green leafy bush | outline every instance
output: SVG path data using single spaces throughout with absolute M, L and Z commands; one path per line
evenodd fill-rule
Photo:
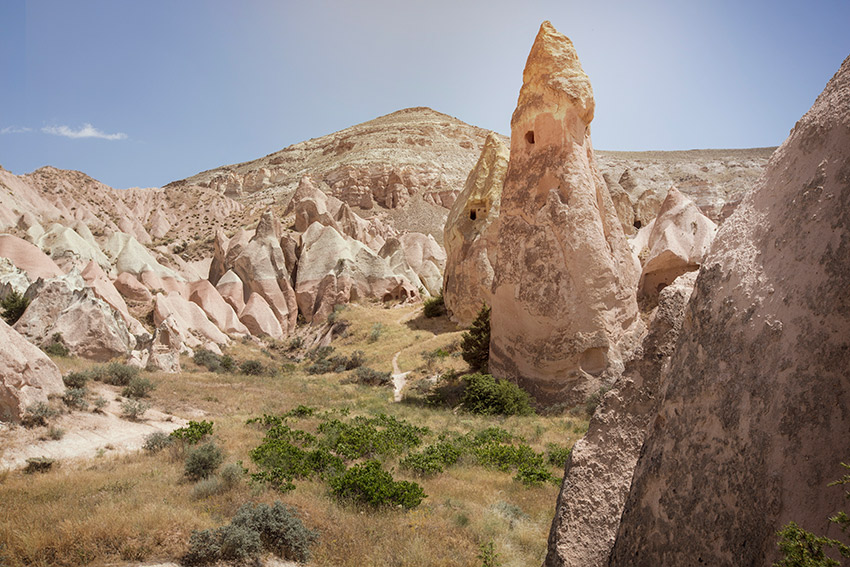
M 462 357 L 464 361 L 468 364 L 473 371 L 487 372 L 489 360 L 490 336 L 490 307 L 483 305 L 473 321 L 468 331 L 463 333 L 461 341 Z
M 400 506 L 407 509 L 411 509 L 419 505 L 425 497 L 424 491 L 417 483 L 406 481 L 395 481 L 390 473 L 382 469 L 380 463 L 375 460 L 371 460 L 352 467 L 343 474 L 331 480 L 330 484 L 332 492 L 339 499 L 367 504 L 375 507 L 390 506 Z
M 215 372 L 221 370 L 222 357 L 206 349 L 200 349 L 195 351 L 193 357 L 193 361 L 196 365 L 206 367 L 210 372 Z
M 446 467 L 454 465 L 459 459 L 463 453 L 463 450 L 459 443 L 446 440 L 442 440 L 435 444 L 428 446 L 420 453 L 412 453 L 400 461 L 399 465 L 403 468 L 407 469 L 421 476 L 427 476 L 442 473 Z
M 314 361 L 313 365 L 308 366 L 306 370 L 308 374 L 312 374 L 337 373 L 342 372 L 360 367 L 365 362 L 365 352 L 358 350 L 353 352 L 348 356 L 342 355 L 330 356 L 333 352 L 333 347 L 323 347 L 311 350 L 307 357 Z
M 446 314 L 447 312 L 442 294 L 425 300 L 423 306 L 423 313 L 426 318 L 435 318 Z
M 415 426 L 403 420 L 402 421 L 382 413 L 370 418 L 360 416 L 347 423 L 335 419 L 326 421 L 319 425 L 318 430 L 324 437 L 321 444 L 343 458 L 355 459 L 380 455 L 398 455 L 411 448 L 419 446 L 422 441 L 421 437 L 429 432 L 428 428 Z
M 504 380 L 497 379 L 487 374 L 473 374 L 465 377 L 466 386 L 462 400 L 463 407 L 468 411 L 479 414 L 490 415 L 496 414 L 503 415 L 530 415 L 534 413 L 528 393 L 515 384 Z
M 558 467 L 562 469 L 566 466 L 566 463 L 571 454 L 572 448 L 555 444 L 556 443 L 549 443 L 546 445 L 547 459 L 548 464 Z
M 191 445 L 198 443 L 206 437 L 212 434 L 214 422 L 203 420 L 199 422 L 190 420 L 186 426 L 176 429 L 169 434 L 172 439 L 179 440 Z
M 124 397 L 135 398 L 143 398 L 148 396 L 150 392 L 154 390 L 156 386 L 150 379 L 136 376 L 132 378 L 127 386 L 123 387 L 122 394 Z
M 224 459 L 224 452 L 213 442 L 208 442 L 189 451 L 186 457 L 184 475 L 191 480 L 198 480 L 209 477 L 222 463 Z
M 20 318 L 29 305 L 30 301 L 17 291 L 11 290 L 0 302 L 0 309 L 2 309 L 2 316 L 8 325 L 14 325 Z
M 42 346 L 42 350 L 46 353 L 52 355 L 65 357 L 69 356 L 70 352 L 68 348 L 64 343 L 60 333 L 55 333 L 52 337 L 52 341 Z

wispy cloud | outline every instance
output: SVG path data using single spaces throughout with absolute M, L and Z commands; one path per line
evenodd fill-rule
M 32 128 L 16 126 L 8 126 L 0 129 L 0 134 L 13 134 L 24 133 L 32 131 Z
M 67 137 L 72 139 L 87 138 L 98 138 L 108 140 L 122 140 L 128 138 L 125 133 L 120 133 L 109 134 L 101 131 L 86 122 L 78 131 L 64 125 L 58 126 L 46 126 L 41 129 L 42 132 L 54 135 Z

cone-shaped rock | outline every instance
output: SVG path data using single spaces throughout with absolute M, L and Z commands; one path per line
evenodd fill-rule
M 604 180 L 598 170 L 591 145 L 589 125 L 593 115 L 594 104 L 589 78 L 583 73 L 572 42 L 544 21 L 528 57 L 518 104 L 513 116 L 510 159 L 501 202 L 491 324 L 490 370 L 497 376 L 515 379 L 544 401 L 581 401 L 601 384 L 600 376 L 610 370 L 621 370 L 623 353 L 640 325 L 635 291 L 640 269 L 628 246 Z
M 850 453 L 850 170 L 850 56 L 771 159 L 761 179 L 721 227 L 699 274 L 671 366 L 667 389 L 640 456 L 610 561 L 613 566 L 686 565 L 771 565 L 777 558 L 777 530 L 792 520 L 804 528 L 829 537 L 842 536 L 826 519 L 843 507 L 845 487 L 826 485 L 848 472 L 839 465 Z
M 497 135 L 491 132 L 488 136 L 478 161 L 466 180 L 465 186 L 450 210 L 444 231 L 444 240 L 447 258 L 443 287 L 444 301 L 451 318 L 463 326 L 470 326 L 482 304 L 491 305 L 491 291 L 494 275 L 493 268 L 498 226 L 496 221 L 499 215 L 502 192 L 509 159 L 509 150 Z

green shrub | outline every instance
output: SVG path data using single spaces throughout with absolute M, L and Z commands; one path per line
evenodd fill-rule
M 188 552 L 181 559 L 181 564 L 188 566 L 200 566 L 209 565 L 218 562 L 221 558 L 221 535 L 218 530 L 194 530 L 190 537 Z
M 135 377 L 131 379 L 129 384 L 123 388 L 122 393 L 123 397 L 136 398 L 143 398 L 148 396 L 150 392 L 154 390 L 156 386 L 150 379 L 142 377 Z
M 48 404 L 43 402 L 38 402 L 27 407 L 21 418 L 21 424 L 25 427 L 29 428 L 39 426 L 46 426 L 49 420 L 57 416 L 59 412 Z
M 421 476 L 427 476 L 442 473 L 446 467 L 454 465 L 458 461 L 464 451 L 457 442 L 443 440 L 435 444 L 428 446 L 420 453 L 412 453 L 400 461 L 399 465 L 403 468 L 407 469 Z
M 315 361 L 321 360 L 329 357 L 334 351 L 334 346 L 318 346 L 311 349 L 306 353 L 306 357 L 310 360 Z
M 17 291 L 13 290 L 0 301 L 0 309 L 2 309 L 2 316 L 6 323 L 13 326 L 20 318 L 29 305 L 30 301 Z
M 479 553 L 477 557 L 481 562 L 481 567 L 499 567 L 501 564 L 499 560 L 499 554 L 495 551 L 495 547 L 492 540 L 487 543 L 479 545 Z
M 461 341 L 462 357 L 464 361 L 468 364 L 473 371 L 487 372 L 489 360 L 490 336 L 490 309 L 487 305 L 483 305 L 473 322 L 468 331 L 463 333 Z
M 318 430 L 324 437 L 321 444 L 343 458 L 354 459 L 379 455 L 398 455 L 411 448 L 419 446 L 422 441 L 421 437 L 429 432 L 428 428 L 414 426 L 406 421 L 382 414 L 369 418 L 360 416 L 347 423 L 336 420 L 325 421 L 319 425 Z
M 122 417 L 135 421 L 141 419 L 146 411 L 150 408 L 150 404 L 147 403 L 140 400 L 134 400 L 126 400 L 121 403 Z
M 103 409 L 108 403 L 106 399 L 99 395 L 93 400 L 94 410 L 92 410 L 96 413 L 101 413 Z
M 380 372 L 368 367 L 363 366 L 356 368 L 352 374 L 352 381 L 360 384 L 372 386 L 388 386 L 392 384 L 392 377 L 390 372 Z
M 143 446 L 143 449 L 149 453 L 156 453 L 172 445 L 174 440 L 167 434 L 160 431 L 156 431 L 146 436 Z
M 546 447 L 547 451 L 547 463 L 562 469 L 565 468 L 567 460 L 569 459 L 572 449 L 571 447 L 561 446 L 554 443 L 547 443 Z
M 71 388 L 80 389 L 85 387 L 90 377 L 89 373 L 83 372 L 71 372 L 63 377 L 63 381 L 66 387 Z
M 65 434 L 65 430 L 61 428 L 51 425 L 48 429 L 46 433 L 46 438 L 52 440 L 60 440 Z
M 406 481 L 395 481 L 390 473 L 382 469 L 380 463 L 375 460 L 371 460 L 352 467 L 343 474 L 331 480 L 330 484 L 332 492 L 339 499 L 367 504 L 375 507 L 390 506 L 399 506 L 409 509 L 418 506 L 425 497 L 424 491 L 417 483 Z
M 186 426 L 176 429 L 169 434 L 172 439 L 178 440 L 190 445 L 197 444 L 206 437 L 212 434 L 214 422 L 203 420 L 199 422 L 190 420 Z
M 288 350 L 293 351 L 299 349 L 303 346 L 304 341 L 302 337 L 295 336 L 291 339 L 288 345 Z
M 541 465 L 533 465 L 531 466 L 521 466 L 514 478 L 515 481 L 519 481 L 528 486 L 539 485 L 547 482 L 555 484 L 559 484 L 561 480 Z
M 87 388 L 67 388 L 62 398 L 63 402 L 70 408 L 76 409 L 84 411 L 88 408 L 88 402 L 86 398 L 88 393 Z
M 185 467 L 184 472 L 185 476 L 191 480 L 198 480 L 209 477 L 222 463 L 224 459 L 224 454 L 220 448 L 213 442 L 208 442 L 189 451 L 186 457 Z
M 225 372 L 233 372 L 236 368 L 236 362 L 231 356 L 227 355 L 222 355 L 220 362 L 220 369 Z
M 423 313 L 426 318 L 435 318 L 446 314 L 446 309 L 443 296 L 441 294 L 425 300 L 423 306 Z
M 528 393 L 514 383 L 498 379 L 486 374 L 473 374 L 465 377 L 466 386 L 462 400 L 463 407 L 468 411 L 478 414 L 491 415 L 495 414 L 504 415 L 530 415 L 534 413 Z
M 241 373 L 247 375 L 258 376 L 263 374 L 266 372 L 266 368 L 264 366 L 260 361 L 252 359 L 242 362 L 239 367 Z

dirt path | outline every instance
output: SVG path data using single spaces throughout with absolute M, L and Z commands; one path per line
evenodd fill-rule
M 62 461 L 93 458 L 105 454 L 123 454 L 141 449 L 147 436 L 156 431 L 168 433 L 186 424 L 184 420 L 150 409 L 145 412 L 141 421 L 130 421 L 121 417 L 121 403 L 117 400 L 116 389 L 100 384 L 92 388 L 96 395 L 100 395 L 108 401 L 102 412 L 76 411 L 52 419 L 50 425 L 65 432 L 59 439 L 46 439 L 48 428 L 38 427 L 30 429 L 16 427 L 0 431 L 0 469 L 16 469 L 25 466 L 28 458 L 47 457 Z
M 398 358 L 402 351 L 399 351 L 394 354 L 392 361 L 393 372 L 392 375 L 392 379 L 394 391 L 394 402 L 400 402 L 402 398 L 402 391 L 406 383 L 406 378 L 410 371 L 402 372 L 401 371 L 398 365 Z

